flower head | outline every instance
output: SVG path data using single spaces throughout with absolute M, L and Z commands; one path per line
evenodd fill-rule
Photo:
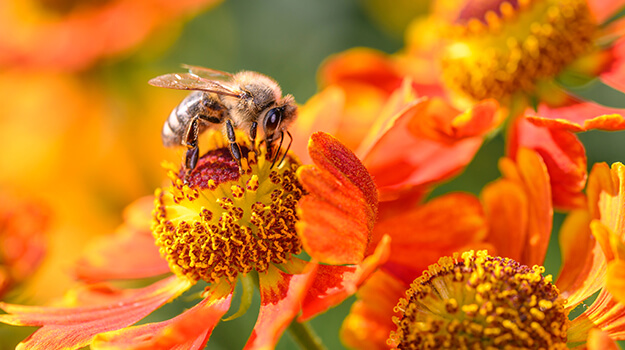
M 156 191 L 151 227 L 145 216 L 150 201 L 137 202 L 126 215 L 126 223 L 112 241 L 101 242 L 91 247 L 77 269 L 78 277 L 91 282 L 157 276 L 169 272 L 174 274 L 146 287 L 132 290 L 116 289 L 102 283 L 92 283 L 70 293 L 59 307 L 30 307 L 7 304 L 0 305 L 9 314 L 0 316 L 0 321 L 17 325 L 44 326 L 23 343 L 28 347 L 54 343 L 57 348 L 91 345 L 95 348 L 150 348 L 176 345 L 192 348 L 202 348 L 216 324 L 229 309 L 236 284 L 241 281 L 245 295 L 251 295 L 255 278 L 261 295 L 261 310 L 246 348 L 270 347 L 275 345 L 281 334 L 301 310 L 303 319 L 311 317 L 344 300 L 388 257 L 388 239 L 372 254 L 366 254 L 377 205 L 377 192 L 369 175 L 351 152 L 328 134 L 315 134 L 311 140 L 311 155 L 315 164 L 302 168 L 293 154 L 287 154 L 279 164 L 273 165 L 259 145 L 241 142 L 243 172 L 233 159 L 220 133 L 212 133 L 208 150 L 190 174 L 174 168 L 168 170 L 172 185 Z M 333 232 L 310 234 L 311 210 L 347 217 L 346 208 L 359 208 L 366 214 L 354 222 L 354 228 L 342 232 L 347 239 L 335 249 L 325 246 Z M 172 320 L 137 326 L 130 326 L 166 302 L 178 296 L 196 283 L 205 283 L 204 300 Z M 249 306 L 244 295 L 239 309 L 232 317 L 240 316 Z M 313 258 L 308 263 L 297 256 L 303 249 Z M 330 184 L 340 199 L 329 197 L 326 192 Z M 317 173 L 320 179 L 307 178 L 306 172 Z M 126 256 L 127 248 L 135 251 L 136 257 Z M 308 201 L 308 205 L 296 206 L 300 199 Z M 345 265 L 318 265 L 319 261 Z
M 528 150 L 522 150 L 517 170 L 511 167 L 512 163 L 502 162 L 501 167 L 506 177 L 493 183 L 484 189 L 482 196 L 489 223 L 489 241 L 498 253 L 491 256 L 485 252 L 456 254 L 440 258 L 437 264 L 430 265 L 417 279 L 407 280 L 407 274 L 386 268 L 375 273 L 357 294 L 359 298 L 345 322 L 342 331 L 345 340 L 351 347 L 366 348 L 362 330 L 377 329 L 367 341 L 374 345 L 367 348 L 386 348 L 390 345 L 401 349 L 422 348 L 470 348 L 474 346 L 568 348 L 586 344 L 591 349 L 600 349 L 622 339 L 625 326 L 625 308 L 618 300 L 619 292 L 610 293 L 610 279 L 606 277 L 605 258 L 610 259 L 610 247 L 618 247 L 623 240 L 618 217 L 622 216 L 622 206 L 614 205 L 620 201 L 620 164 L 613 165 L 612 176 L 607 166 L 595 166 L 588 181 L 587 192 L 589 202 L 586 210 L 577 210 L 570 213 L 560 231 L 564 263 L 555 284 L 550 276 L 541 276 L 545 269 L 538 266 L 544 254 L 550 231 L 551 214 L 548 202 L 549 182 L 544 164 L 540 166 L 540 157 Z M 571 318 L 571 311 L 588 297 L 600 290 L 597 300 L 579 316 Z M 613 287 L 618 292 L 621 281 L 616 272 Z M 416 248 L 404 247 L 405 253 L 416 255 Z M 530 228 L 524 232 L 516 230 L 520 227 Z M 512 229 L 509 222 L 516 223 Z

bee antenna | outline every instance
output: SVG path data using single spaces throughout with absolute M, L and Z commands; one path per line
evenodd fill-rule
M 273 168 L 280 153 L 281 148 L 283 143 L 284 137 L 284 132 L 280 131 L 281 135 L 280 142 L 277 148 L 277 150 L 272 162 L 270 169 Z

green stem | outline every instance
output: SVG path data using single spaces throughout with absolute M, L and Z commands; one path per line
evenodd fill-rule
M 293 321 L 288 328 L 289 332 L 294 339 L 302 349 L 313 350 L 325 350 L 326 348 L 323 344 L 321 340 L 315 333 L 308 323 L 302 323 L 295 321 Z

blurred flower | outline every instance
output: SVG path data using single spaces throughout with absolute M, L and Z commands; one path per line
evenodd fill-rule
M 50 216 L 49 209 L 43 203 L 1 190 L 0 195 L 0 298 L 4 298 L 6 294 L 33 275 L 44 259 L 46 251 Z
M 553 1 L 549 0 L 495 1 L 451 0 L 440 2 L 433 14 L 442 43 L 439 52 L 442 76 L 445 83 L 457 96 L 477 101 L 486 98 L 495 98 L 519 112 L 526 106 L 537 106 L 537 114 L 543 117 L 565 119 L 580 130 L 587 130 L 592 127 L 608 130 L 619 130 L 625 128 L 625 122 L 621 116 L 622 110 L 601 106 L 595 103 L 581 101 L 562 88 L 562 84 L 579 87 L 596 77 L 618 89 L 624 89 L 622 71 L 623 61 L 620 52 L 625 41 L 621 39 L 622 20 L 608 24 L 608 20 L 624 3 L 620 1 L 599 1 L 589 0 Z M 594 118 L 602 116 L 600 123 Z
M 247 348 L 272 347 L 295 316 L 302 310 L 302 318 L 309 318 L 344 300 L 388 257 L 388 239 L 384 239 L 374 254 L 365 256 L 377 210 L 377 193 L 371 178 L 355 156 L 331 136 L 319 132 L 311 138 L 310 153 L 315 165 L 301 167 L 292 153 L 275 169 L 262 151 L 258 156 L 249 144 L 242 144 L 244 173 L 240 173 L 220 133 L 214 133 L 213 144 L 187 178 L 185 170 L 171 169 L 172 186 L 157 190 L 151 230 L 146 213 L 151 209 L 145 199 L 127 210 L 124 227 L 109 241 L 103 241 L 93 246 L 77 268 L 78 277 L 93 283 L 68 295 L 61 307 L 34 307 L 0 304 L 10 314 L 0 316 L 2 322 L 17 325 L 43 326 L 24 342 L 24 347 L 54 344 L 56 348 L 84 346 L 91 343 L 93 348 L 166 348 L 176 345 L 192 349 L 202 348 L 216 324 L 228 310 L 236 282 L 242 280 L 243 290 L 241 308 L 230 318 L 240 316 L 250 306 L 245 295 L 250 295 L 255 275 L 261 295 L 261 311 Z M 203 300 L 191 309 L 170 320 L 132 327 L 128 327 L 195 284 L 202 281 L 208 283 Z M 98 282 L 113 279 L 132 279 L 162 275 L 171 271 L 175 273 L 147 287 L 131 290 L 119 290 Z M 296 257 L 303 248 L 314 259 L 309 263 Z M 154 248 L 154 238 L 161 254 Z
M 611 227 L 622 236 L 622 228 L 614 211 L 621 199 L 610 179 L 622 183 L 621 164 L 613 165 L 613 174 L 603 165 L 596 166 L 589 178 L 587 191 L 590 203 L 587 210 L 572 211 L 560 230 L 564 264 L 554 287 L 550 277 L 539 276 L 545 270 L 537 266 L 544 257 L 550 233 L 551 213 L 548 198 L 549 187 L 544 164 L 536 154 L 522 149 L 516 168 L 508 159 L 500 165 L 506 177 L 486 187 L 481 195 L 489 223 L 489 241 L 502 258 L 492 258 L 481 253 L 442 258 L 412 283 L 408 275 L 384 268 L 373 275 L 357 293 L 358 298 L 344 324 L 342 331 L 343 339 L 349 346 L 368 349 L 388 348 L 387 339 L 393 330 L 393 347 L 403 342 L 424 342 L 435 348 L 444 345 L 453 348 L 462 343 L 468 346 L 473 342 L 493 341 L 492 346 L 501 347 L 507 344 L 522 347 L 537 347 L 539 342 L 550 344 L 549 348 L 586 345 L 591 349 L 602 349 L 623 337 L 625 326 L 625 304 L 618 303 L 618 294 L 610 295 L 610 277 L 606 278 L 605 258 L 600 245 L 592 239 L 591 232 L 603 227 Z M 569 322 L 567 316 L 576 306 L 600 289 L 598 299 L 579 316 Z M 422 247 L 406 247 L 404 252 L 393 250 L 391 256 L 402 253 L 415 255 Z M 608 242 L 606 235 L 597 242 Z M 405 298 L 395 309 L 396 301 Z M 425 309 L 419 307 L 420 303 L 428 304 Z M 390 320 L 397 316 L 395 324 Z M 480 333 L 489 335 L 479 338 Z M 390 231 L 391 240 L 396 240 Z
M 213 0 L 185 0 L 174 3 L 160 0 L 146 0 L 140 1 L 120 0 L 87 1 L 65 0 L 11 0 L 0 3 L 0 30 L 11 35 L 4 35 L 0 40 L 0 67 L 15 67 L 45 69 L 49 68 L 70 71 L 82 70 L 92 65 L 96 61 L 126 53 L 148 38 L 150 34 L 185 15 L 217 2 Z

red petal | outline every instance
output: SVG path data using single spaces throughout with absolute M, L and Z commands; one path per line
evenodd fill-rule
M 97 305 L 80 307 L 49 307 L 25 306 L 0 303 L 0 308 L 7 312 L 7 315 L 0 315 L 0 321 L 8 324 L 30 326 L 43 326 L 22 343 L 23 349 L 60 349 L 87 346 L 96 334 L 123 328 L 138 321 L 160 306 L 188 289 L 192 284 L 188 281 L 173 276 L 142 289 L 119 291 L 116 298 L 111 297 L 109 303 Z
M 232 294 L 228 294 L 224 297 L 209 296 L 193 307 L 175 318 L 162 322 L 146 324 L 96 335 L 91 347 L 95 349 L 128 349 L 141 350 L 156 349 L 154 350 L 178 349 L 182 350 L 203 349 L 214 328 L 222 317 L 228 310 L 230 306 Z
M 311 138 L 309 151 L 315 165 L 301 167 L 298 172 L 301 183 L 309 194 L 300 201 L 298 212 L 300 218 L 297 228 L 306 250 L 314 259 L 322 262 L 336 264 L 357 263 L 363 260 L 365 250 L 369 243 L 371 231 L 377 215 L 377 191 L 373 182 L 367 171 L 353 153 L 330 135 L 316 132 Z
M 309 264 L 303 274 L 295 274 L 295 275 L 284 273 L 274 266 L 270 264 L 270 269 L 265 273 L 259 273 L 261 301 L 260 313 L 251 335 L 244 349 L 270 349 L 274 348 L 283 332 L 299 312 L 301 308 L 301 303 L 316 273 L 316 264 Z
M 392 316 L 400 316 L 393 310 L 401 297 L 405 297 L 405 292 L 410 287 L 390 274 L 377 270 L 356 293 L 357 299 L 352 306 L 349 314 L 346 318 L 341 329 L 341 338 L 348 347 L 360 349 L 388 349 L 389 347 L 386 342 L 389 338 L 390 332 L 397 328 L 392 320 Z
M 84 254 L 78 261 L 75 268 L 75 272 L 78 278 L 92 282 L 117 279 L 130 279 L 150 277 L 170 272 L 168 264 L 161 256 L 156 246 L 150 229 L 154 197 L 150 196 L 141 199 L 130 205 L 124 213 L 124 225 L 113 235 L 101 238 L 89 245 Z
M 382 240 L 373 254 L 369 256 L 360 264 L 356 266 L 341 266 L 319 265 L 317 269 L 317 274 L 311 287 L 308 289 L 307 294 L 302 306 L 302 313 L 298 320 L 302 322 L 307 320 L 328 309 L 333 306 L 337 305 L 356 292 L 359 286 L 382 264 L 388 259 L 390 252 L 390 239 L 387 235 Z
M 587 179 L 587 163 L 584 147 L 575 135 L 565 130 L 551 129 L 534 125 L 524 118 L 519 118 L 512 129 L 509 153 L 511 158 L 515 159 L 518 148 L 523 147 L 534 150 L 541 156 L 547 167 L 551 183 L 554 206 L 564 209 L 569 209 L 585 207 L 585 197 L 582 193 Z

